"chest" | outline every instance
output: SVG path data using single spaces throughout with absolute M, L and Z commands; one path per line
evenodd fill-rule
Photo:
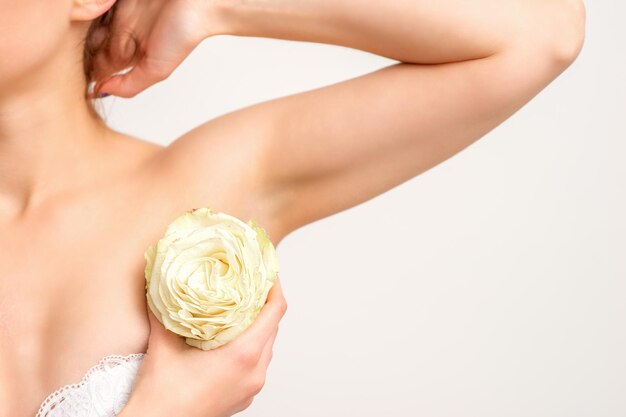
M 170 221 L 190 208 L 206 205 L 202 201 L 174 200 L 169 192 L 166 198 L 145 198 L 145 193 L 135 190 L 125 198 L 119 193 L 91 198 L 81 198 L 79 203 L 65 205 L 62 209 L 46 211 L 45 215 L 24 224 L 0 228 L 0 416 L 33 416 L 44 399 L 61 386 L 78 382 L 90 368 L 107 355 L 146 352 L 149 334 L 149 322 L 146 314 L 144 250 L 161 237 Z M 254 212 L 218 190 L 211 200 L 214 208 L 245 219 L 254 217 Z M 132 196 L 143 196 L 135 201 Z
M 59 218 L 35 224 L 23 229 L 4 230 L 0 237 L 0 416 L 34 415 L 44 398 L 59 387 L 79 381 L 87 370 L 106 355 L 145 352 L 149 333 L 143 286 L 144 249 L 152 235 L 138 226 L 134 230 L 120 218 L 109 217 L 107 222 L 93 217 L 72 226 L 70 218 Z

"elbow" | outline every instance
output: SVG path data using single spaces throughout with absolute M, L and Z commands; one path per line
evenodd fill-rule
M 584 4 L 582 0 L 560 0 L 553 2 L 555 3 L 553 15 L 550 20 L 553 24 L 548 29 L 545 39 L 546 51 L 556 67 L 563 70 L 570 66 L 580 54 L 585 40 L 586 13 Z
M 551 79 L 561 73 L 575 61 L 582 49 L 585 37 L 586 15 L 585 7 L 582 0 L 543 0 L 539 3 L 532 3 L 532 7 L 526 8 L 527 13 L 518 18 L 518 25 L 514 26 L 512 41 L 509 45 L 508 52 L 533 62 L 534 72 L 544 75 L 548 74 Z

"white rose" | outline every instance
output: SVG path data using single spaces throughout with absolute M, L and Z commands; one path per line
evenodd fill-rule
M 145 270 L 147 302 L 157 319 L 169 330 L 185 337 L 187 344 L 205 350 L 214 349 L 226 343 L 244 331 L 255 319 L 266 301 L 268 293 L 276 280 L 279 269 L 275 249 L 266 232 L 253 219 L 246 223 L 228 214 L 214 212 L 208 207 L 190 210 L 174 220 L 167 228 L 163 237 L 145 251 L 146 266 Z

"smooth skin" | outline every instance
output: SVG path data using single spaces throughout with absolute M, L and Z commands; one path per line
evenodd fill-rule
M 315 0 L 121 0 L 110 33 L 100 33 L 90 40 L 103 48 L 97 59 L 98 91 L 129 98 L 167 77 L 199 42 L 213 35 L 257 36 L 335 44 L 364 50 L 401 61 L 378 71 L 321 88 L 260 103 L 214 118 L 164 147 L 111 130 L 92 115 L 83 99 L 85 84 L 81 76 L 82 42 L 90 21 L 112 7 L 114 0 L 0 0 L 0 56 L 12 58 L 0 67 L 0 254 L 0 415 L 31 416 L 46 395 L 63 384 L 76 382 L 99 358 L 107 354 L 149 351 L 122 417 L 180 415 L 210 417 L 227 416 L 247 407 L 262 388 L 276 330 L 286 306 L 279 285 L 258 321 L 258 331 L 250 327 L 250 343 L 234 343 L 223 353 L 180 349 L 147 315 L 143 285 L 144 250 L 174 217 L 192 207 L 209 206 L 245 219 L 253 218 L 264 225 L 276 247 L 287 234 L 311 222 L 360 204 L 414 177 L 458 153 L 512 115 L 568 67 L 580 52 L 584 36 L 584 6 L 580 0 L 402 0 L 386 2 Z M 115 71 L 134 65 L 129 74 L 109 78 Z

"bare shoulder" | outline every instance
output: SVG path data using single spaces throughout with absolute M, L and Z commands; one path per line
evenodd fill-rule
M 267 232 L 275 246 L 284 236 L 275 215 L 273 199 L 269 198 L 270 193 L 265 188 L 264 173 L 261 161 L 263 139 L 269 134 L 254 118 L 248 108 L 218 117 L 184 134 L 156 152 L 148 165 L 146 178 L 157 200 L 173 206 L 174 211 L 182 212 L 191 208 L 209 206 L 216 210 L 233 215 L 245 221 L 254 218 Z

